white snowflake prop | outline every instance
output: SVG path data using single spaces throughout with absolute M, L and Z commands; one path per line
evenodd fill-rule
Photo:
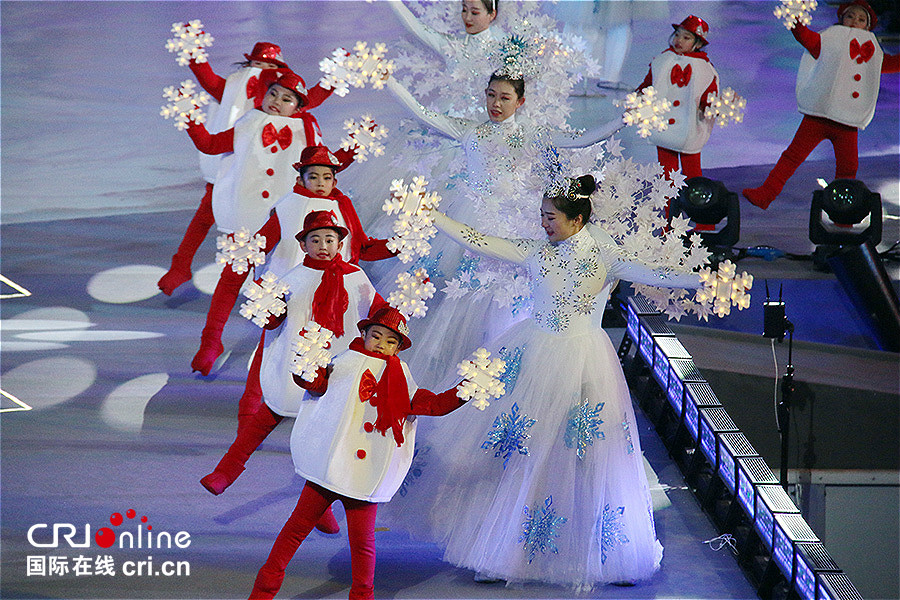
M 313 321 L 309 321 L 292 345 L 293 355 L 291 363 L 291 372 L 310 382 L 315 380 L 318 369 L 326 367 L 331 361 L 332 355 L 329 351 L 334 336 L 332 332 Z
M 370 83 L 374 89 L 380 89 L 384 86 L 385 80 L 391 73 L 394 67 L 393 62 L 384 59 L 387 48 L 385 44 L 379 43 L 370 49 L 366 42 L 360 41 L 355 44 L 353 54 L 342 48 L 336 49 L 331 56 L 320 61 L 320 69 L 324 74 L 320 81 L 320 85 L 326 89 L 334 89 L 336 95 L 343 96 L 347 94 L 350 86 L 361 88 Z
M 737 276 L 735 264 L 727 260 L 719 264 L 717 271 L 705 268 L 700 271 L 699 275 L 704 287 L 697 290 L 695 297 L 697 301 L 712 307 L 712 311 L 720 317 L 730 314 L 731 306 L 737 306 L 740 311 L 750 306 L 750 294 L 746 292 L 752 288 L 753 276 L 745 272 Z
M 364 162 L 371 156 L 376 157 L 384 154 L 385 147 L 381 140 L 387 137 L 388 129 L 376 123 L 370 116 L 364 115 L 359 121 L 351 120 L 345 121 L 343 127 L 347 133 L 340 146 L 346 150 L 355 149 L 355 161 Z
M 214 38 L 203 30 L 203 26 L 200 20 L 193 20 L 186 23 L 174 23 L 170 31 L 176 35 L 165 43 L 165 47 L 169 52 L 177 53 L 176 63 L 180 66 L 186 66 L 193 60 L 198 63 L 205 63 L 209 59 L 206 51 L 212 44 Z
M 426 191 L 427 181 L 422 176 L 416 176 L 408 186 L 402 179 L 392 181 L 391 188 L 391 196 L 385 202 L 382 208 L 389 215 L 398 214 L 393 226 L 394 236 L 388 240 L 387 247 L 392 251 L 398 252 L 398 258 L 405 263 L 412 261 L 416 256 L 425 256 L 430 252 L 431 246 L 428 240 L 435 236 L 437 232 L 430 214 L 430 210 L 438 207 L 441 197 L 435 193 Z
M 216 263 L 222 266 L 229 265 L 235 273 L 240 274 L 249 270 L 250 266 L 256 266 L 265 264 L 265 256 L 262 250 L 266 243 L 266 237 L 259 234 L 251 236 L 248 229 L 242 228 L 235 233 L 223 234 L 217 237 L 217 248 Z
M 242 292 L 249 300 L 242 304 L 240 308 L 240 314 L 260 327 L 264 327 L 270 317 L 283 315 L 287 306 L 285 300 L 290 288 L 271 272 L 266 272 L 259 282 L 253 282 Z
M 204 91 L 197 92 L 195 83 L 185 79 L 177 90 L 175 86 L 164 87 L 163 96 L 170 102 L 161 108 L 160 115 L 167 119 L 174 118 L 175 127 L 180 130 L 186 130 L 190 122 L 203 123 L 206 119 L 206 114 L 199 108 L 210 103 L 211 97 Z
M 744 115 L 744 110 L 746 106 L 746 99 L 735 93 L 732 88 L 728 87 L 722 91 L 721 95 L 710 95 L 710 105 L 705 109 L 704 118 L 709 119 L 715 119 L 717 126 L 724 127 L 731 123 L 742 123 Z
M 650 136 L 652 131 L 664 131 L 668 126 L 668 121 L 662 116 L 671 110 L 671 104 L 664 98 L 659 98 L 656 91 L 651 85 L 639 92 L 631 93 L 627 95 L 623 106 L 627 109 L 623 115 L 623 122 L 628 126 L 637 126 L 638 134 L 643 138 Z
M 412 273 L 403 272 L 398 275 L 396 281 L 397 289 L 389 295 L 388 302 L 404 315 L 408 319 L 414 317 L 424 317 L 427 311 L 426 301 L 432 298 L 436 290 L 435 285 L 429 280 L 427 271 L 420 267 Z
M 473 353 L 470 359 L 462 361 L 458 366 L 458 374 L 465 379 L 458 387 L 457 396 L 463 400 L 472 401 L 472 405 L 479 410 L 483 410 L 490 405 L 488 398 L 498 398 L 505 393 L 505 384 L 498 378 L 506 371 L 506 362 L 500 358 L 490 359 L 490 353 L 484 348 L 480 348 Z
M 811 14 L 817 9 L 817 0 L 781 0 L 781 4 L 774 9 L 774 15 L 781 20 L 787 29 L 792 30 L 798 22 L 804 25 L 809 25 L 812 20 Z

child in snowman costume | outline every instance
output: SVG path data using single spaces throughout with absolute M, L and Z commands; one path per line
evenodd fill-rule
M 229 159 L 220 164 L 212 194 L 212 206 L 215 222 L 220 232 L 231 233 L 244 228 L 255 232 L 265 223 L 275 202 L 290 191 L 294 178 L 291 168 L 304 147 L 321 143 L 321 133 L 315 117 L 302 109 L 308 102 L 307 90 L 303 78 L 288 70 L 278 71 L 268 70 L 261 73 L 261 86 L 267 91 L 259 100 L 258 106 L 236 121 L 233 127 L 219 133 L 211 134 L 203 124 L 191 123 L 187 131 L 195 145 L 201 152 L 208 154 L 234 153 Z
M 872 31 L 877 23 L 877 15 L 866 0 L 855 0 L 840 5 L 837 11 L 839 23 L 817 33 L 796 22 L 791 32 L 807 52 L 803 55 L 798 72 L 796 91 L 798 106 L 803 118 L 793 139 L 761 186 L 742 190 L 743 195 L 754 205 L 766 210 L 782 190 L 787 181 L 818 144 L 827 139 L 831 141 L 835 156 L 835 178 L 855 179 L 858 168 L 858 130 L 867 126 L 873 118 L 880 85 L 881 74 L 900 72 L 900 55 L 885 55 Z
M 225 78 L 216 74 L 208 62 L 199 63 L 191 59 L 189 66 L 202 88 L 214 98 L 217 104 L 210 106 L 205 125 L 209 132 L 218 133 L 232 127 L 239 118 L 254 108 L 259 98 L 266 91 L 259 82 L 271 76 L 261 77 L 262 71 L 270 69 L 288 69 L 279 46 L 269 42 L 257 42 L 249 54 L 243 54 L 246 60 L 238 64 L 240 68 Z M 176 288 L 192 277 L 191 265 L 194 255 L 215 221 L 212 208 L 212 192 L 221 161 L 230 159 L 231 154 L 208 155 L 200 152 L 200 166 L 202 175 L 206 182 L 206 191 L 189 225 L 167 272 L 158 282 L 158 287 L 167 295 L 171 295 Z M 318 84 L 307 92 L 307 102 L 301 110 L 309 110 L 319 105 L 332 94 L 333 89 L 325 90 Z
M 328 369 L 322 369 L 313 383 L 295 378 L 309 393 L 302 401 L 291 436 L 291 450 L 296 472 L 307 480 L 296 507 L 279 534 L 265 563 L 258 573 L 250 599 L 274 598 L 281 586 L 288 563 L 325 510 L 336 500 L 341 500 L 346 510 L 352 569 L 351 600 L 374 599 L 375 546 L 374 527 L 378 503 L 389 501 L 402 483 L 410 467 L 414 452 L 417 415 L 441 416 L 459 408 L 464 402 L 458 398 L 456 387 L 439 394 L 417 388 L 406 364 L 395 354 L 411 346 L 406 319 L 396 308 L 385 305 L 357 324 L 361 335 L 351 342 L 348 350 L 335 357 Z
M 335 355 L 347 349 L 354 336 L 350 335 L 356 323 L 370 313 L 371 308 L 385 304 L 360 268 L 345 261 L 341 253 L 349 230 L 339 224 L 333 211 L 314 211 L 306 214 L 303 229 L 295 236 L 304 254 L 302 262 L 278 278 L 290 288 L 286 311 L 278 317 L 271 317 L 266 325 L 269 335 L 265 336 L 257 353 L 260 365 L 255 373 L 264 403 L 252 414 L 242 414 L 237 437 L 213 472 L 201 479 L 201 484 L 214 495 L 222 493 L 243 471 L 247 459 L 283 418 L 295 416 L 303 393 L 293 382 L 291 374 L 292 343 L 309 321 L 314 321 L 334 334 L 329 350 Z
M 680 160 L 682 173 L 688 178 L 702 176 L 700 153 L 709 138 L 714 122 L 703 117 L 711 95 L 718 93 L 718 75 L 703 48 L 708 44 L 709 26 L 704 20 L 694 15 L 690 15 L 679 24 L 672 24 L 674 31 L 670 38 L 670 47 L 651 61 L 649 71 L 637 92 L 652 85 L 661 98 L 668 99 L 672 106 L 667 127 L 664 131 L 653 131 L 648 140 L 657 146 L 659 163 L 664 167 L 667 176 L 673 171 L 678 170 Z

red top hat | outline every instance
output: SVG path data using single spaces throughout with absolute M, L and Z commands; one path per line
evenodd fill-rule
M 380 325 L 389 329 L 399 335 L 400 341 L 399 350 L 404 350 L 411 347 L 412 343 L 408 336 L 409 331 L 405 317 L 395 308 L 389 305 L 382 305 L 380 308 L 358 323 L 358 329 L 362 334 L 368 326 L 374 325 Z
M 282 68 L 287 68 L 287 64 L 283 60 L 281 48 L 275 44 L 267 42 L 257 42 L 254 46 L 251 54 L 243 54 L 248 61 L 258 61 L 272 63 Z
M 862 8 L 867 12 L 869 19 L 869 23 L 868 30 L 873 30 L 877 24 L 878 18 L 874 10 L 866 0 L 853 0 L 850 2 L 844 3 L 839 6 L 837 10 L 838 19 L 841 20 L 846 10 L 853 6 L 858 6 Z
M 300 161 L 292 165 L 298 172 L 302 167 L 315 166 L 324 166 L 331 167 L 339 171 L 344 168 L 340 160 L 324 145 L 306 146 L 301 152 Z
M 339 225 L 334 211 L 312 211 L 305 216 L 303 229 L 295 236 L 298 241 L 302 241 L 311 231 L 318 229 L 332 229 L 336 231 L 339 237 L 339 240 L 343 240 L 348 234 L 349 230 Z
M 296 93 L 300 98 L 303 105 L 308 104 L 307 91 L 304 80 L 299 75 L 289 70 L 281 71 L 279 77 L 269 85 L 279 85 Z
M 672 24 L 674 29 L 683 28 L 697 37 L 702 42 L 701 47 L 707 45 L 708 43 L 707 37 L 709 33 L 709 25 L 702 19 L 694 15 L 690 15 L 679 24 Z

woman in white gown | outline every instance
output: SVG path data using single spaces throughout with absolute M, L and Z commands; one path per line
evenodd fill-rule
M 591 323 L 594 311 L 604 309 L 594 301 L 611 277 L 661 286 L 698 287 L 697 275 L 663 275 L 640 264 L 621 260 L 615 246 L 600 244 L 584 225 L 589 217 L 593 178 L 586 175 L 542 202 L 541 211 L 545 240 L 494 238 L 434 211 L 435 225 L 462 246 L 478 254 L 525 267 L 532 282 L 534 305 L 531 317 L 513 326 L 488 347 L 495 357 L 501 348 L 516 349 L 519 359 L 507 381 L 507 393 L 481 412 L 471 409 L 446 417 L 419 452 L 392 508 L 391 517 L 415 534 L 443 546 L 445 561 L 511 582 L 537 580 L 585 589 L 599 583 L 634 582 L 651 577 L 659 567 L 663 550 L 656 537 L 651 503 L 629 391 L 614 348 L 605 332 Z

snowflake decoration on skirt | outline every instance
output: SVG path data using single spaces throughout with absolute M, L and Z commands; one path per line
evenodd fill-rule
M 518 540 L 520 542 L 524 542 L 524 549 L 529 557 L 529 565 L 533 560 L 538 551 L 543 555 L 548 551 L 554 554 L 559 552 L 555 542 L 560 533 L 560 529 L 569 519 L 557 515 L 555 510 L 552 506 L 552 496 L 548 496 L 545 500 L 543 506 L 538 510 L 531 512 L 527 506 L 524 507 L 524 514 L 523 531 Z
M 419 317 L 424 317 L 427 311 L 426 301 L 432 298 L 436 290 L 434 284 L 430 281 L 427 271 L 421 267 L 412 272 L 402 272 L 397 276 L 396 283 L 397 287 L 388 297 L 388 303 L 402 313 L 406 318 Z
M 405 263 L 411 262 L 415 257 L 429 254 L 431 246 L 428 240 L 436 235 L 437 231 L 430 215 L 430 210 L 438 207 L 441 199 L 436 193 L 426 191 L 427 181 L 419 175 L 407 186 L 402 179 L 392 181 L 391 188 L 391 196 L 385 202 L 382 208 L 388 215 L 398 214 L 393 226 L 394 235 L 387 242 L 388 249 L 398 252 L 398 258 Z
M 341 147 L 346 150 L 354 149 L 356 162 L 364 162 L 371 156 L 376 157 L 384 154 L 385 148 L 381 140 L 387 137 L 388 129 L 378 124 L 369 116 L 362 116 L 358 122 L 351 119 L 344 122 L 343 126 L 347 136 L 341 142 Z
M 265 255 L 262 251 L 266 243 L 266 237 L 259 234 L 251 236 L 248 229 L 242 228 L 236 232 L 221 235 L 217 237 L 217 248 L 216 263 L 223 266 L 230 265 L 232 270 L 237 274 L 241 274 L 249 270 L 250 266 L 257 266 L 265 264 Z
M 261 327 L 266 325 L 270 317 L 277 317 L 284 314 L 287 306 L 285 300 L 290 288 L 271 272 L 267 272 L 257 282 L 253 282 L 242 292 L 249 300 L 240 306 L 240 315 L 246 318 Z
M 514 403 L 509 413 L 502 413 L 496 417 L 486 440 L 480 447 L 485 450 L 494 450 L 496 458 L 504 457 L 503 466 L 505 471 L 508 462 L 514 452 L 527 457 L 529 453 L 526 443 L 530 436 L 529 429 L 536 423 L 536 419 L 530 419 L 525 414 L 520 415 L 518 404 Z
M 344 96 L 349 92 L 349 86 L 363 88 L 368 82 L 375 89 L 382 89 L 386 79 L 393 71 L 393 62 L 384 59 L 387 48 L 383 43 L 375 44 L 374 48 L 369 48 L 366 42 L 360 41 L 355 44 L 353 54 L 342 48 L 335 49 L 330 58 L 323 59 L 319 64 L 320 69 L 324 74 L 320 81 L 320 85 L 326 89 L 334 89 L 337 95 Z
M 175 127 L 180 130 L 186 130 L 190 122 L 197 123 L 204 123 L 207 117 L 200 107 L 208 105 L 212 98 L 204 91 L 197 92 L 195 83 L 189 80 L 182 81 L 179 88 L 168 86 L 163 90 L 163 96 L 169 103 L 161 108 L 160 115 L 167 119 L 174 118 Z
M 598 520 L 596 527 L 598 537 L 601 549 L 601 564 L 605 564 L 606 561 L 611 552 L 621 545 L 629 543 L 629 540 L 625 532 L 624 513 L 626 507 L 622 506 L 611 508 L 609 504 L 606 504 L 602 514 Z
M 746 99 L 735 93 L 732 88 L 728 87 L 722 91 L 721 95 L 710 95 L 710 105 L 705 109 L 704 118 L 708 120 L 715 119 L 715 124 L 720 127 L 724 127 L 731 123 L 742 123 L 744 115 L 744 110 L 746 106 Z
M 458 373 L 464 380 L 458 387 L 457 396 L 465 401 L 473 400 L 472 405 L 479 410 L 484 410 L 489 405 L 488 398 L 498 398 L 505 393 L 505 384 L 500 378 L 506 370 L 506 362 L 500 358 L 490 359 L 490 353 L 484 348 L 478 348 L 469 359 L 458 364 Z
M 575 449 L 578 459 L 583 460 L 588 446 L 592 446 L 594 439 L 603 440 L 606 436 L 600 429 L 604 421 L 599 417 L 605 404 L 601 401 L 593 408 L 588 404 L 590 399 L 586 398 L 573 406 L 569 411 L 568 420 L 565 436 L 565 444 L 567 448 Z
M 811 14 L 817 9 L 817 0 L 781 0 L 781 4 L 773 10 L 775 17 L 781 20 L 787 29 L 792 30 L 798 22 L 804 25 L 809 25 L 812 20 Z
M 622 118 L 624 123 L 628 126 L 637 126 L 638 134 L 643 138 L 649 137 L 653 131 L 664 131 L 668 126 L 668 121 L 662 116 L 671 110 L 671 103 L 664 98 L 659 98 L 656 91 L 651 85 L 641 91 L 628 94 L 624 102 L 625 111 Z
M 712 311 L 720 317 L 730 314 L 731 306 L 737 306 L 740 311 L 750 306 L 750 294 L 746 292 L 752 288 L 753 276 L 744 271 L 740 276 L 736 272 L 736 267 L 731 261 L 727 260 L 718 265 L 718 269 L 714 271 L 708 268 L 701 269 L 699 275 L 704 287 L 696 291 L 695 297 L 699 302 L 712 307 Z
M 187 66 L 193 60 L 198 63 L 205 63 L 208 59 L 207 49 L 212 45 L 214 38 L 203 30 L 203 26 L 200 20 L 195 19 L 185 23 L 173 23 L 171 31 L 175 36 L 167 40 L 165 47 L 169 52 L 177 53 L 176 61 L 179 66 Z
M 294 355 L 291 361 L 291 372 L 297 375 L 306 381 L 315 381 L 318 369 L 327 367 L 333 357 L 329 351 L 334 336 L 332 332 L 313 321 L 309 321 L 305 327 L 299 332 L 298 338 L 294 341 L 292 348 Z

